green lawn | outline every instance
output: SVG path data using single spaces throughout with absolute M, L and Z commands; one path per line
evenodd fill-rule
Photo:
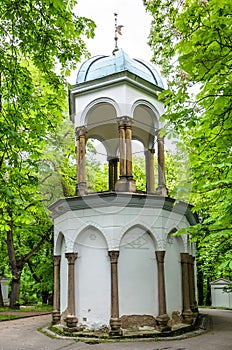
M 29 316 L 33 315 L 33 312 L 38 313 L 36 312 L 48 311 L 52 311 L 52 306 L 44 305 L 33 305 L 31 306 L 21 306 L 20 309 L 11 309 L 8 307 L 1 307 L 0 310 L 0 321 L 3 321 L 17 318 L 26 317 L 28 312 L 28 316 L 31 315 Z
M 1 314 L 0 312 L 0 322 L 3 321 L 9 320 L 17 318 L 19 318 L 19 316 L 15 315 L 11 315 Z
M 50 305 L 35 305 L 25 306 L 23 305 L 19 308 L 21 309 L 12 309 L 6 306 L 4 307 L 0 307 L 0 312 L 18 312 L 35 311 L 50 311 L 54 308 Z

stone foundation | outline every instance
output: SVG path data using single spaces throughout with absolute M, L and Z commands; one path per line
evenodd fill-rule
M 155 317 L 154 317 L 150 315 L 125 315 L 121 317 L 121 327 L 124 329 L 138 330 L 142 328 L 143 327 L 147 327 L 155 329 L 157 324 L 156 321 Z
M 168 323 L 169 326 L 172 327 L 183 323 L 183 318 L 180 312 L 178 311 L 173 311 L 172 314 L 172 316 Z

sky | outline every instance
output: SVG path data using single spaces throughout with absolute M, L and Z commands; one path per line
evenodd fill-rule
M 78 16 L 84 16 L 93 20 L 97 26 L 95 30 L 95 39 L 84 39 L 91 54 L 91 56 L 100 55 L 111 55 L 115 45 L 114 37 L 115 35 L 115 24 L 114 13 L 117 13 L 118 25 L 123 25 L 122 31 L 122 35 L 118 35 L 118 47 L 123 49 L 131 58 L 140 58 L 150 62 L 152 56 L 152 52 L 148 44 L 147 45 L 152 18 L 145 10 L 143 4 L 143 0 L 78 0 L 78 4 L 75 9 Z M 75 73 L 72 74 L 71 83 L 75 84 Z

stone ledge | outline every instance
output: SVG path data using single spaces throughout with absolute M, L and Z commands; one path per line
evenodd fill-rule
M 156 330 L 141 329 L 136 331 L 130 330 L 122 329 L 122 335 L 120 336 L 110 337 L 108 333 L 107 334 L 107 329 L 95 331 L 85 330 L 83 329 L 79 331 L 73 333 L 65 332 L 64 327 L 61 325 L 54 326 L 44 329 L 44 332 L 50 335 L 60 338 L 67 338 L 80 339 L 81 341 L 88 340 L 103 342 L 121 341 L 125 341 L 142 340 L 152 339 L 156 340 L 171 339 L 182 339 L 194 336 L 200 335 L 210 330 L 212 325 L 210 317 L 206 314 L 200 314 L 199 317 L 193 325 L 177 324 L 168 332 L 163 333 Z

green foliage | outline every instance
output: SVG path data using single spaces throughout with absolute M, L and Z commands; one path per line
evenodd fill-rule
M 4 314 L 0 314 L 0 321 L 5 321 L 13 319 L 17 319 L 18 317 L 18 315 L 14 315 Z
M 154 61 L 162 65 L 163 71 L 168 80 L 168 88 L 160 96 L 164 101 L 167 107 L 165 117 L 167 124 L 167 132 L 174 129 L 182 137 L 189 155 L 192 171 L 192 192 L 190 200 L 200 217 L 200 224 L 190 229 L 189 231 L 198 245 L 198 257 L 200 264 L 199 268 L 204 272 L 205 279 L 223 277 L 231 279 L 232 267 L 231 263 L 232 253 L 231 249 L 232 239 L 231 231 L 232 227 L 232 155 L 231 151 L 232 99 L 232 53 L 231 49 L 232 25 L 232 3 L 225 0 L 221 1 L 213 0 L 185 0 L 181 2 L 165 0 L 144 1 L 148 11 L 154 15 L 154 21 L 151 28 L 150 44 L 154 52 Z
M 178 143 L 176 151 L 174 154 L 166 152 L 165 157 L 165 163 L 167 178 L 167 186 L 171 197 L 181 200 L 188 200 L 191 192 L 191 171 L 188 158 L 182 145 Z M 108 163 L 101 163 L 97 156 L 97 151 L 92 140 L 88 140 L 87 145 L 86 167 L 88 191 L 91 192 L 100 192 L 108 190 Z M 132 161 L 132 168 L 133 178 L 136 182 L 136 190 L 146 192 L 146 180 L 145 157 L 134 154 Z M 158 166 L 157 168 L 158 161 L 156 156 L 154 159 L 154 166 L 155 186 L 158 187 Z
M 87 18 L 77 16 L 73 11 L 76 1 L 57 0 L 25 1 L 1 0 L 0 27 L 1 44 L 0 51 L 0 171 L 0 241 L 2 246 L 0 267 L 11 276 L 11 306 L 17 305 L 19 301 L 19 290 L 21 275 L 25 276 L 26 272 L 25 265 L 29 263 L 38 267 L 36 273 L 41 280 L 40 285 L 44 291 L 42 275 L 48 276 L 51 265 L 51 252 L 44 257 L 41 248 L 46 241 L 50 242 L 52 231 L 52 224 L 45 206 L 49 200 L 41 190 L 41 182 L 45 183 L 45 177 L 50 175 L 42 168 L 42 178 L 38 175 L 42 164 L 48 168 L 53 162 L 56 167 L 54 171 L 62 184 L 62 190 L 65 195 L 74 193 L 71 178 L 72 174 L 72 167 L 69 173 L 64 170 L 72 160 L 63 151 L 64 143 L 57 139 L 65 136 L 68 127 L 62 122 L 66 114 L 67 108 L 67 86 L 66 77 L 80 60 L 82 55 L 88 55 L 84 41 L 84 37 L 93 37 L 95 24 Z M 44 261 L 43 266 L 48 266 L 48 272 L 40 271 L 39 264 L 34 261 L 36 254 L 40 254 L 37 262 Z M 52 143 L 56 145 L 56 155 L 59 160 L 58 165 L 54 161 L 54 152 L 48 152 L 52 150 Z M 63 125 L 63 136 L 57 125 Z M 58 155 L 63 152 L 62 162 Z M 50 290 L 52 284 L 46 283 Z
M 46 207 L 57 200 L 61 197 L 69 197 L 75 195 L 76 177 L 76 161 L 74 131 L 73 125 L 67 118 L 61 121 L 53 131 L 46 135 L 46 144 L 41 155 L 39 165 L 39 189 L 42 201 Z
M 25 1 L 3 0 L 1 3 L 1 16 L 2 24 L 0 34 L 4 41 L 4 47 L 1 48 L 1 63 L 5 65 L 8 57 L 8 67 L 10 75 L 15 68 L 18 68 L 18 64 L 21 55 L 30 60 L 54 82 L 58 78 L 54 72 L 55 64 L 60 63 L 62 72 L 66 74 L 73 69 L 83 53 L 87 54 L 85 44 L 82 38 L 84 36 L 88 37 L 93 37 L 93 33 L 94 25 L 92 21 L 86 18 L 75 15 L 73 9 L 77 2 L 74 0 L 69 1 L 63 0 L 58 1 L 56 0 Z
M 142 191 L 146 192 L 146 180 L 145 165 L 145 161 L 144 157 L 140 157 L 135 155 L 133 155 L 132 163 L 132 167 L 133 177 L 136 182 L 136 189 Z
M 20 296 L 21 300 L 20 304 L 32 304 L 34 305 L 39 303 L 47 304 L 52 302 L 53 282 L 53 266 L 52 262 L 53 252 L 53 241 L 49 241 L 44 243 L 39 252 L 39 254 L 34 255 L 30 260 L 24 267 L 22 274 L 21 291 Z
M 88 190 L 88 192 L 102 192 L 108 190 L 108 164 L 103 161 L 103 163 L 98 157 L 97 150 L 96 150 L 93 139 L 89 139 L 87 142 L 86 168 L 86 178 Z

